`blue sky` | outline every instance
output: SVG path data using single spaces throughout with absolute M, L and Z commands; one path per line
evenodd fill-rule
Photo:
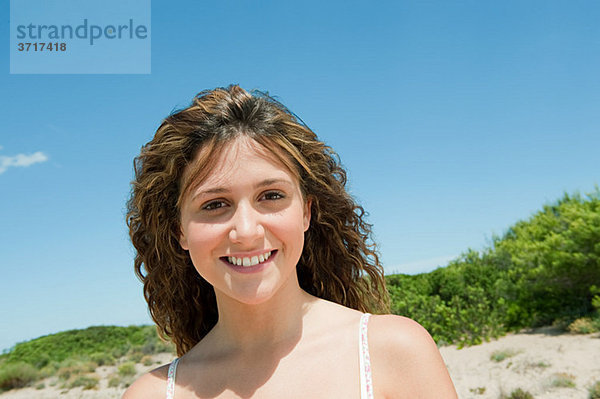
M 492 237 L 567 192 L 589 192 L 599 183 L 600 161 L 600 3 L 594 1 L 408 2 L 307 1 L 303 2 L 185 1 L 167 3 L 154 1 L 151 10 L 151 73 L 138 75 L 9 75 L 9 5 L 5 1 L 0 9 L 1 52 L 2 124 L 0 135 L 0 350 L 17 342 L 62 330 L 102 324 L 130 325 L 149 322 L 140 284 L 133 275 L 131 248 L 123 218 L 132 173 L 132 160 L 168 113 L 187 104 L 198 91 L 231 83 L 269 91 L 301 117 L 323 140 L 337 150 L 349 172 L 349 189 L 369 212 L 386 271 L 414 273 L 435 268 L 470 248 L 483 249 Z

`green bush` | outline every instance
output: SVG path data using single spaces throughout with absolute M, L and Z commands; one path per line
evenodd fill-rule
M 475 388 L 470 388 L 469 391 L 474 394 L 478 395 L 482 395 L 485 394 L 486 390 L 486 388 L 484 387 L 479 387 Z
M 173 352 L 173 345 L 164 342 L 158 337 L 155 326 L 143 326 L 109 327 L 92 327 L 81 330 L 72 330 L 42 337 L 15 345 L 9 352 L 0 355 L 0 391 L 27 386 L 41 378 L 57 376 L 66 389 L 72 384 L 83 384 L 80 386 L 90 386 L 94 383 L 87 374 L 94 371 L 100 365 L 111 365 L 116 363 L 116 359 L 129 354 L 136 360 L 141 361 L 145 355 L 163 352 Z M 124 375 L 135 374 L 135 367 L 125 365 L 120 372 Z M 131 382 L 122 380 L 119 384 L 126 385 Z
M 595 316 L 600 308 L 600 245 L 600 188 L 596 187 L 595 191 L 584 198 L 578 194 L 565 196 L 553 204 L 547 205 L 528 220 L 515 223 L 502 237 L 494 237 L 490 247 L 480 252 L 469 250 L 446 266 L 429 273 L 412 276 L 399 274 L 386 277 L 393 313 L 413 318 L 425 327 L 439 345 L 456 343 L 460 346 L 476 344 L 521 328 L 565 323 L 565 327 L 578 318 L 587 317 L 592 321 L 585 326 L 600 329 L 600 315 Z
M 88 375 L 79 375 L 70 381 L 68 385 L 69 388 L 81 387 L 85 390 L 93 389 L 98 386 L 99 380 L 97 377 Z
M 62 380 L 68 380 L 73 376 L 81 374 L 83 371 L 82 369 L 71 366 L 67 367 L 64 367 L 60 368 L 57 372 L 57 377 Z
M 131 351 L 133 352 L 129 353 L 128 358 L 131 362 L 137 363 L 141 362 L 141 359 L 145 356 L 143 352 L 139 351 Z
M 586 199 L 577 194 L 570 196 L 566 194 L 555 204 L 547 205 L 530 220 L 518 223 L 511 228 L 502 241 L 497 243 L 496 249 L 505 251 L 511 255 L 510 279 L 513 284 L 510 294 L 521 311 L 521 320 L 511 320 L 511 324 L 538 325 L 551 324 L 554 320 L 564 317 L 577 318 L 593 312 L 591 287 L 600 281 L 600 191 L 597 187 L 595 192 Z
M 76 376 L 84 374 L 95 371 L 97 364 L 93 362 L 73 359 L 68 359 L 61 363 L 61 367 L 57 370 L 56 374 L 60 380 L 69 380 L 72 376 Z
M 543 361 L 538 361 L 540 362 L 530 362 L 526 363 L 526 367 L 529 369 L 533 368 L 544 369 L 550 367 L 550 364 Z
M 98 353 L 93 353 L 89 356 L 90 360 L 94 362 L 99 366 L 113 365 L 116 364 L 116 360 L 111 354 L 107 353 L 103 353 L 97 352 Z
M 427 329 L 438 344 L 459 343 L 460 346 L 478 344 L 491 338 L 497 338 L 505 333 L 506 329 L 502 320 L 506 311 L 506 302 L 499 294 L 503 281 L 491 255 L 469 251 L 446 267 L 438 269 L 430 273 L 413 276 L 399 275 L 388 276 L 387 281 L 391 299 L 392 312 L 415 319 Z
M 39 372 L 31 365 L 24 363 L 13 363 L 11 364 L 3 364 L 0 370 L 0 391 L 4 391 L 12 389 L 25 387 L 39 379 Z
M 174 345 L 170 343 L 165 342 L 159 339 L 149 340 L 139 349 L 144 355 L 149 355 L 168 352 L 169 353 L 175 353 Z
M 596 381 L 589 389 L 589 399 L 600 399 L 600 381 Z
M 504 349 L 502 350 L 498 350 L 491 353 L 490 359 L 496 362 L 500 362 L 507 358 L 513 357 L 514 356 L 521 352 L 511 349 Z
M 52 362 L 60 362 L 71 358 L 90 359 L 102 364 L 110 364 L 112 358 L 119 358 L 131 351 L 137 351 L 170 348 L 161 341 L 157 334 L 154 326 L 132 326 L 126 327 L 104 326 L 98 326 L 79 330 L 72 330 L 42 337 L 26 342 L 18 343 L 11 351 L 1 356 L 7 363 L 21 362 L 28 363 L 38 369 L 46 366 Z
M 41 378 L 44 378 L 56 375 L 57 371 L 61 368 L 61 364 L 53 361 L 49 363 L 45 366 L 43 368 L 39 369 L 39 373 Z M 2 367 L 1 365 L 0 368 Z
M 513 390 L 509 396 L 503 395 L 501 395 L 501 399 L 534 399 L 533 395 L 527 391 L 522 390 L 521 388 L 517 388 L 516 390 Z
M 553 375 L 551 384 L 554 388 L 555 387 L 574 388 L 576 385 L 574 381 L 575 380 L 575 376 L 571 374 L 563 373 L 557 373 Z
M 567 328 L 569 332 L 579 334 L 588 334 L 593 333 L 598 331 L 596 325 L 592 319 L 588 317 L 585 317 L 574 320 Z
M 140 361 L 143 365 L 147 367 L 152 365 L 154 362 L 153 358 L 151 356 L 145 355 Z
M 123 377 L 130 376 L 132 376 L 136 374 L 135 363 L 131 362 L 127 362 L 122 364 L 118 367 L 118 374 Z
M 121 383 L 121 378 L 117 376 L 112 376 L 111 378 L 110 376 L 108 383 L 108 387 L 118 387 Z

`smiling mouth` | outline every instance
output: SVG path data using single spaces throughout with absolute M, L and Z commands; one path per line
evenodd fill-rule
M 233 265 L 247 267 L 255 266 L 259 264 L 263 263 L 269 259 L 275 254 L 276 250 L 270 251 L 263 254 L 257 256 L 247 257 L 238 257 L 230 256 L 221 258 L 225 260 L 229 263 Z

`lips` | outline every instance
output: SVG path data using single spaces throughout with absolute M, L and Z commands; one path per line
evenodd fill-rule
M 267 261 L 275 254 L 276 250 L 268 251 L 264 253 L 252 256 L 244 257 L 238 257 L 232 256 L 222 257 L 222 259 L 231 265 L 235 266 L 250 267 L 258 265 L 263 263 Z

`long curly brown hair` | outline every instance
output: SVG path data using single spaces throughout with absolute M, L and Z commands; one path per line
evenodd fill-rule
M 257 91 L 248 92 L 236 85 L 200 92 L 188 108 L 175 112 L 163 121 L 152 140 L 142 147 L 140 155 L 134 159 L 135 177 L 127 207 L 127 221 L 131 240 L 136 250 L 135 272 L 144 284 L 144 295 L 160 335 L 173 341 L 180 357 L 204 337 L 216 323 L 218 318 L 216 299 L 213 287 L 197 273 L 188 254 L 180 245 L 180 205 L 184 195 L 210 173 L 209 166 L 227 142 L 243 135 L 256 141 L 284 163 L 298 178 L 303 195 L 312 201 L 310 226 L 305 235 L 305 244 L 297 268 L 299 284 L 307 293 L 365 312 L 386 312 L 389 308 L 389 301 L 376 247 L 371 238 L 371 225 L 364 220 L 365 212 L 345 190 L 346 172 L 341 166 L 338 155 L 326 145 L 297 117 L 282 104 L 265 93 Z M 194 161 L 201 147 L 205 156 Z M 183 174 L 188 164 L 190 172 Z

